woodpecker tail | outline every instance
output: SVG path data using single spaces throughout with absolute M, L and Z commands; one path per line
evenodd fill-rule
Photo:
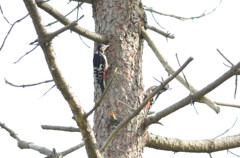
M 101 92 L 103 93 L 105 88 L 104 87 L 104 83 L 102 83 L 104 82 L 100 83 Z

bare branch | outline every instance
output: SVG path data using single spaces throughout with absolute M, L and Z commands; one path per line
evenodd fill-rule
M 81 148 L 85 145 L 84 141 L 83 143 L 77 145 L 73 147 L 62 152 L 59 153 L 63 156 L 65 156 Z
M 48 82 L 53 82 L 53 80 L 48 80 L 36 83 L 31 84 L 17 85 L 10 82 L 5 78 L 5 83 L 14 87 L 19 87 L 23 88 L 27 87 L 36 86 L 41 84 L 50 83 Z
M 7 131 L 10 135 L 12 137 L 18 141 L 22 141 L 20 139 L 14 131 L 9 128 L 3 123 L 0 122 L 0 127 L 1 127 Z
M 213 138 L 214 139 L 216 139 L 225 134 L 232 129 L 235 125 L 238 119 L 239 118 L 236 118 L 232 126 L 224 132 L 221 134 Z
M 93 113 L 93 111 L 97 109 L 100 105 L 102 101 L 106 95 L 112 85 L 113 81 L 115 80 L 118 73 L 117 71 L 117 67 L 114 72 L 114 74 L 110 82 L 104 91 L 104 92 L 97 103 L 95 105 L 92 109 L 93 110 L 90 110 L 86 115 L 85 113 L 85 118 L 86 118 Z
M 42 129 L 49 130 L 65 131 L 70 132 L 80 132 L 80 129 L 79 128 L 71 127 L 58 126 L 46 125 L 41 125 Z
M 230 136 L 219 139 L 215 139 L 195 140 L 182 140 L 175 138 L 169 138 L 151 134 L 148 134 L 148 138 L 147 140 L 146 147 L 163 150 L 178 152 L 189 152 L 200 153 L 202 152 L 209 153 L 224 150 L 233 148 L 240 147 L 240 135 L 238 135 Z
M 217 5 L 214 9 L 206 13 L 204 11 L 201 15 L 197 16 L 189 17 L 185 17 L 177 16 L 172 14 L 168 14 L 162 13 L 158 11 L 156 11 L 149 7 L 145 7 L 146 12 L 147 11 L 151 11 L 149 12 L 154 13 L 164 16 L 166 16 L 170 17 L 180 20 L 192 20 L 201 18 L 206 16 L 214 12 L 218 7 Z
M 99 34 L 89 31 L 79 26 L 75 26 L 75 27 L 71 29 L 72 31 L 76 32 L 76 33 L 81 35 L 98 43 L 107 43 L 107 39 L 103 36 Z M 67 25 L 72 22 L 59 12 L 48 4 L 46 3 L 41 3 L 37 2 L 38 7 L 39 7 L 51 15 L 60 22 L 65 25 Z
M 105 142 L 101 149 L 102 152 L 106 152 L 105 151 L 110 143 L 116 135 L 127 123 L 131 121 L 131 119 L 138 115 L 140 112 L 146 105 L 150 99 L 154 96 L 161 90 L 172 80 L 193 60 L 194 59 L 190 57 L 183 65 L 182 67 L 177 70 L 174 74 L 164 81 L 163 81 L 161 85 L 156 88 L 156 90 L 154 90 L 154 92 L 149 95 L 135 111 L 121 122 L 112 132 Z
M 7 23 L 11 25 L 9 21 L 5 16 L 2 9 L 1 4 L 0 5 L 0 10 L 3 17 Z
M 34 48 L 27 52 L 16 61 L 12 64 L 14 64 L 18 63 L 21 59 L 27 55 L 35 50 L 39 45 L 36 45 Z
M 73 9 L 68 13 L 64 16 L 66 17 L 72 13 L 74 11 L 80 7 L 82 7 L 80 6 L 84 3 L 81 3 L 79 4 Z M 58 22 L 58 20 L 55 21 L 50 23 L 44 26 L 46 26 L 47 27 L 52 25 Z
M 44 147 L 39 146 L 34 144 L 35 143 L 29 142 L 28 142 L 21 140 L 13 130 L 9 128 L 4 124 L 0 122 L 0 127 L 1 127 L 7 131 L 10 135 L 12 137 L 18 141 L 18 147 L 22 149 L 29 149 L 29 148 L 37 151 L 40 152 L 40 153 L 48 156 L 53 154 L 54 153 L 50 150 Z
M 217 50 L 222 57 L 229 63 L 233 66 L 235 65 L 228 59 L 222 54 L 224 53 L 220 53 L 222 52 L 218 49 Z
M 167 32 L 165 32 L 153 26 L 149 25 L 147 25 L 147 29 L 149 29 L 164 36 L 167 38 L 175 39 L 174 38 L 176 37 L 174 35 Z
M 231 104 L 227 103 L 217 102 L 215 100 L 215 103 L 221 106 L 231 107 L 240 108 L 240 105 L 235 104 Z
M 10 33 L 15 25 L 16 24 L 20 22 L 26 18 L 29 14 L 26 15 L 13 23 L 8 32 L 4 39 L 2 44 L 0 48 L 0 52 L 1 51 Z
M 168 63 L 163 56 L 162 56 L 157 48 L 154 43 L 149 36 L 146 31 L 142 28 L 141 32 L 142 32 L 143 37 L 144 37 L 148 44 L 151 48 L 165 69 L 169 74 L 173 74 L 175 71 L 173 69 Z M 217 113 L 219 113 L 220 112 L 220 108 L 212 101 L 206 97 L 204 95 L 201 99 L 201 101 L 208 105 L 211 108 Z M 176 78 L 177 80 L 187 88 L 191 87 L 189 88 L 191 89 L 193 93 L 195 93 L 199 90 L 197 90 L 189 83 L 188 85 L 185 81 L 179 74 Z
M 44 42 L 48 42 L 52 40 L 57 36 L 67 30 L 72 28 L 77 25 L 77 21 L 74 21 L 72 22 L 60 29 L 52 33 L 50 33 L 47 37 L 42 40 L 45 40 L 40 42 L 46 43 Z M 83 15 L 78 19 L 79 21 L 82 17 L 83 19 Z
M 94 134 L 92 130 L 89 122 L 84 116 L 84 111 L 77 98 L 73 93 L 64 78 L 56 62 L 55 55 L 54 51 L 53 50 L 51 42 L 47 43 L 40 43 L 43 51 L 50 71 L 54 81 L 57 87 L 60 91 L 65 99 L 68 103 L 73 113 L 78 126 L 80 128 L 83 139 L 85 143 L 86 150 L 89 157 L 102 158 L 102 156 L 99 151 L 97 146 L 96 145 L 96 140 Z M 24 0 L 25 5 L 32 19 L 35 28 L 38 35 L 38 39 L 41 41 L 42 39 L 48 35 L 48 34 L 42 23 L 41 17 L 38 11 L 37 6 L 34 0 Z M 42 5 L 46 4 L 47 3 L 42 3 Z
M 240 73 L 240 61 L 238 64 L 234 66 L 229 70 L 217 79 L 205 87 L 201 90 L 195 93 L 184 98 L 178 102 L 159 112 L 156 115 L 149 117 L 148 118 L 149 121 L 145 122 L 145 125 L 148 126 L 153 123 L 155 123 L 159 121 L 162 118 L 178 110 L 179 109 L 184 107 L 193 101 L 199 100 L 200 98 L 214 89 L 233 76 Z

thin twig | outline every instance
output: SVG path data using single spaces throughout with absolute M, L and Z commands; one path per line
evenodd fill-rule
M 80 129 L 79 128 L 71 127 L 58 126 L 48 125 L 41 125 L 41 128 L 47 130 L 53 130 L 60 131 L 75 132 L 80 132 Z
M 219 135 L 212 139 L 216 139 L 220 137 L 221 136 L 222 136 L 232 129 L 235 125 L 238 119 L 239 118 L 236 118 L 232 126 L 224 132 L 223 133 Z
M 22 88 L 34 86 L 47 83 L 52 82 L 54 81 L 52 80 L 48 80 L 36 83 L 31 84 L 19 85 L 14 84 L 10 82 L 5 78 L 5 83 L 14 87 L 21 87 Z
M 234 99 L 236 99 L 237 90 L 238 84 L 238 75 L 236 75 L 235 80 L 235 88 L 234 95 Z
M 148 96 L 136 110 L 121 122 L 112 132 L 105 142 L 101 149 L 102 152 L 106 152 L 105 151 L 110 143 L 116 135 L 127 123 L 131 121 L 131 119 L 138 115 L 143 108 L 145 107 L 149 100 L 153 97 L 161 90 L 172 80 L 190 63 L 190 62 L 194 59 L 190 57 L 183 65 L 182 67 L 177 70 L 174 74 L 164 81 L 163 81 L 161 85 L 156 88 L 156 90 Z
M 161 54 L 152 40 L 145 30 L 142 27 L 141 32 L 144 38 L 147 42 L 150 47 L 153 51 L 165 69 L 169 74 L 173 74 L 175 72 L 173 68 L 170 66 L 166 60 Z M 220 109 L 215 103 L 205 96 L 204 95 L 201 99 L 201 101 L 208 105 L 211 108 L 217 113 L 221 112 L 220 111 Z M 181 76 L 182 75 L 178 75 L 176 78 L 177 80 L 187 88 L 189 88 L 190 87 L 193 93 L 196 93 L 198 90 L 195 89 L 189 82 L 188 86 L 185 81 Z
M 56 85 L 55 84 L 47 90 L 40 98 L 44 97 L 44 96 L 52 90 Z
M 83 4 L 83 2 L 79 4 L 73 9 L 68 13 L 64 16 L 66 17 L 72 13 L 78 8 L 81 7 L 82 3 Z M 60 21 L 57 20 L 55 21 L 50 23 L 44 26 L 46 26 L 47 27 L 52 25 Z M 77 17 L 77 19 L 78 19 L 78 18 Z
M 234 64 L 225 56 L 224 55 L 218 48 L 217 50 L 222 57 L 229 63 L 232 65 L 230 66 L 234 66 Z M 238 80 L 238 76 L 236 74 L 235 82 L 235 86 L 234 95 L 234 99 L 236 99 L 237 89 Z M 226 65 L 226 64 L 225 63 L 225 65 Z
M 218 48 L 217 50 L 222 57 L 229 63 L 233 66 L 235 65 L 230 61 L 230 60 L 226 58 L 227 57 L 223 55 L 225 54 L 221 53 L 221 52 Z
M 221 106 L 231 107 L 240 108 L 240 105 L 234 104 L 225 103 L 219 102 L 214 102 L 217 104 Z
M 7 34 L 4 39 L 2 44 L 0 48 L 0 52 L 1 51 L 10 33 L 15 25 L 16 24 L 20 22 L 26 18 L 29 14 L 26 15 L 20 19 L 14 22 L 10 28 Z
M 21 59 L 27 55 L 35 50 L 39 45 L 36 45 L 34 48 L 27 52 L 16 61 L 12 64 L 14 64 L 18 63 Z
M 85 114 L 85 118 L 86 118 L 93 113 L 93 111 L 97 109 L 100 105 L 102 101 L 106 95 L 108 91 L 109 91 L 111 86 L 112 86 L 112 84 L 116 77 L 118 73 L 117 71 L 117 67 L 114 72 L 114 74 L 110 82 L 107 86 L 99 100 L 92 109 L 93 110 L 91 110 L 87 113 Z
M 77 145 L 62 152 L 59 153 L 63 156 L 63 157 L 81 148 L 85 145 L 84 141 L 83 143 L 81 143 Z
M 176 37 L 174 35 L 163 31 L 153 26 L 149 25 L 147 25 L 147 29 L 149 29 L 164 36 L 167 38 L 175 39 L 174 38 Z
M 0 10 L 3 16 L 3 17 L 7 23 L 11 25 L 7 18 L 5 16 L 2 9 L 1 4 L 0 3 Z
M 240 157 L 240 155 L 238 155 L 234 153 L 228 149 L 227 151 L 233 155 L 237 157 Z
M 164 16 L 166 16 L 178 19 L 179 20 L 189 20 L 198 19 L 208 15 L 214 12 L 218 7 L 221 2 L 220 0 L 220 3 L 215 8 L 210 11 L 206 13 L 204 12 L 200 15 L 199 16 L 187 17 L 175 16 L 177 15 L 169 14 L 161 13 L 161 12 L 154 10 L 150 7 L 145 7 L 146 12 L 147 11 L 149 11 L 153 14 L 154 13 Z
M 117 101 L 128 107 L 128 108 L 132 110 L 137 110 L 133 108 L 127 104 L 120 100 L 116 98 Z

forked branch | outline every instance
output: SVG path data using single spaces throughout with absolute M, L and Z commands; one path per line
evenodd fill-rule
M 205 95 L 216 88 L 217 87 L 230 78 L 235 75 L 239 75 L 240 73 L 240 61 L 238 64 L 234 66 L 229 70 L 217 79 L 205 87 L 201 90 L 195 93 L 184 98 L 178 102 L 159 112 L 154 115 L 155 116 L 148 117 L 148 121 L 144 123 L 147 127 L 148 126 L 151 124 L 156 123 L 162 118 L 184 107 L 194 101 L 201 99 L 201 97 Z

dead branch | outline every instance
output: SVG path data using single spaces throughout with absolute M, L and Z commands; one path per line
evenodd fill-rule
M 238 64 L 234 66 L 229 70 L 217 79 L 205 87 L 201 90 L 195 93 L 184 98 L 178 102 L 159 112 L 153 116 L 148 117 L 148 121 L 145 122 L 145 125 L 148 126 L 151 124 L 158 122 L 160 119 L 184 107 L 189 104 L 193 101 L 199 100 L 200 98 L 208 93 L 217 87 L 230 78 L 235 75 L 240 74 L 240 61 Z
M 81 131 L 85 145 L 87 153 L 89 157 L 102 158 L 102 156 L 99 151 L 96 145 L 96 140 L 94 134 L 88 121 L 84 116 L 84 111 L 77 98 L 73 93 L 65 80 L 62 75 L 58 66 L 56 62 L 55 55 L 54 51 L 53 50 L 51 42 L 47 43 L 39 43 L 42 45 L 40 45 L 43 51 L 50 71 L 54 81 L 57 87 L 60 91 L 65 99 L 68 103 L 73 113 L 76 120 L 77 124 Z M 42 23 L 41 17 L 38 11 L 37 5 L 34 0 L 24 0 L 25 5 L 31 17 L 36 31 L 38 35 L 38 39 L 41 41 L 42 39 L 48 35 L 48 34 Z M 42 3 L 42 5 L 46 4 L 47 3 Z
M 240 147 L 240 134 L 226 137 L 219 139 L 215 139 L 195 140 L 180 140 L 182 139 L 163 137 L 158 135 L 148 134 L 147 143 L 146 142 L 146 147 L 163 150 L 178 152 L 195 152 L 199 153 L 202 152 L 209 153 L 224 150 L 233 148 Z
M 164 37 L 173 39 L 176 37 L 174 35 L 167 32 L 165 32 L 153 26 L 147 24 L 147 29 L 149 29 L 164 36 Z
M 103 36 L 99 34 L 89 31 L 79 26 L 76 26 L 71 29 L 71 30 L 75 32 L 80 35 L 81 35 L 98 43 L 107 43 L 107 39 Z M 37 2 L 38 7 L 42 9 L 46 12 L 48 13 L 60 22 L 65 25 L 67 25 L 72 22 L 59 12 L 48 4 L 46 3 L 41 3 Z
M 9 128 L 4 124 L 0 122 L 0 127 L 1 127 L 7 131 L 10 135 L 12 137 L 18 141 L 18 147 L 22 149 L 29 149 L 29 148 L 37 151 L 40 152 L 40 153 L 48 156 L 52 154 L 52 151 L 44 147 L 39 146 L 34 144 L 34 143 L 21 140 L 13 130 Z
M 80 132 L 80 129 L 79 128 L 71 127 L 58 126 L 48 125 L 41 125 L 41 128 L 47 130 L 55 130 L 60 131 L 75 132 Z
M 161 90 L 172 80 L 193 60 L 194 59 L 190 57 L 183 65 L 182 67 L 177 70 L 174 74 L 164 81 L 163 81 L 161 85 L 156 88 L 156 90 L 154 90 L 154 92 L 149 95 L 135 111 L 121 122 L 112 132 L 105 142 L 101 149 L 102 152 L 106 152 L 105 151 L 110 143 L 116 135 L 127 123 L 131 121 L 131 119 L 138 115 L 140 112 L 146 105 L 150 99 L 154 96 Z
M 30 84 L 17 85 L 10 82 L 5 78 L 5 83 L 11 86 L 16 87 L 21 87 L 22 88 L 36 86 L 41 84 L 50 83 L 48 82 L 53 82 L 53 80 L 48 80 L 36 83 Z
M 215 103 L 221 106 L 230 107 L 240 108 L 240 105 L 227 103 L 220 102 L 216 102 L 215 100 Z
M 171 14 L 167 14 L 154 10 L 150 7 L 145 7 L 145 10 L 151 12 L 151 13 L 155 13 L 160 15 L 174 18 L 180 20 L 192 20 L 201 18 L 213 13 L 218 7 L 220 5 L 217 6 L 213 9 L 210 11 L 206 13 L 207 12 L 204 12 L 200 15 L 199 16 L 185 17 L 178 16 Z M 220 0 L 220 3 L 219 4 L 222 2 Z
M 84 141 L 83 143 L 81 143 L 77 145 L 62 152 L 59 153 L 63 156 L 63 157 L 81 148 L 85 145 Z
M 7 39 L 10 34 L 10 33 L 15 25 L 16 24 L 20 22 L 26 18 L 29 14 L 26 15 L 13 23 L 10 28 L 7 34 L 4 39 L 2 44 L 0 48 L 0 52 L 1 51 Z
M 145 39 L 157 57 L 158 59 L 161 63 L 165 69 L 169 74 L 173 74 L 175 72 L 171 66 L 170 66 L 166 60 L 161 54 L 157 48 L 154 43 L 149 36 L 146 31 L 142 28 L 142 34 Z M 220 111 L 220 109 L 215 103 L 205 96 L 204 95 L 201 99 L 201 101 L 208 105 L 211 108 L 217 113 L 221 112 Z M 175 78 L 188 89 L 190 87 L 193 93 L 196 93 L 198 90 L 193 87 L 190 83 L 187 84 L 183 78 L 182 79 L 181 75 L 179 75 Z

